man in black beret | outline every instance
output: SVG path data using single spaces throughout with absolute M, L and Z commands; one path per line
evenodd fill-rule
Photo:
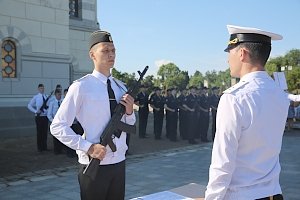
M 125 154 L 127 149 L 125 132 L 115 132 L 112 141 L 116 146 L 115 152 L 108 146 L 104 146 L 100 144 L 100 137 L 111 118 L 118 103 L 120 103 L 125 106 L 126 114 L 123 115 L 122 121 L 131 125 L 135 123 L 135 116 L 133 112 L 133 108 L 134 98 L 127 94 L 125 85 L 120 81 L 112 77 L 111 73 L 111 69 L 114 65 L 115 59 L 115 49 L 110 32 L 99 30 L 92 33 L 89 42 L 89 55 L 94 64 L 93 74 L 89 74 L 77 80 L 71 85 L 65 98 L 56 114 L 51 126 L 51 133 L 60 141 L 71 148 L 77 150 L 80 166 L 78 177 L 80 187 L 81 199 L 86 200 L 106 199 L 123 200 L 125 195 Z M 96 177 L 90 177 L 82 173 L 89 162 L 90 158 L 102 160 L 96 173 Z M 83 136 L 77 134 L 70 128 L 75 118 L 80 122 L 84 131 Z
M 214 141 L 216 129 L 216 117 L 218 104 L 220 99 L 219 92 L 219 88 L 217 87 L 212 87 L 212 95 L 210 97 L 210 105 L 212 117 L 212 141 Z
M 151 95 L 149 102 L 150 106 L 153 108 L 154 124 L 154 130 L 155 140 L 160 140 L 161 138 L 163 122 L 164 114 L 164 107 L 165 99 L 161 94 L 161 90 L 159 87 L 155 87 L 154 89 L 154 93 L 155 94 Z
M 138 94 L 135 99 L 135 104 L 140 107 L 139 108 L 138 112 L 139 118 L 139 138 L 143 139 L 147 137 L 146 134 L 147 125 L 149 110 L 149 96 L 147 92 L 147 86 L 143 84 L 142 83 L 140 87 L 140 91 Z

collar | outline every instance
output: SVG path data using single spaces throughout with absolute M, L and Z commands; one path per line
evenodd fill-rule
M 92 75 L 98 79 L 102 82 L 106 84 L 107 83 L 107 79 L 110 79 L 111 83 L 113 80 L 113 78 L 111 74 L 109 77 L 107 77 L 103 74 L 95 70 L 93 70 Z
M 256 72 L 251 72 L 243 76 L 240 80 L 242 83 L 242 81 L 247 82 L 248 82 L 256 78 L 269 78 L 269 76 L 267 72 L 265 71 L 254 71 Z

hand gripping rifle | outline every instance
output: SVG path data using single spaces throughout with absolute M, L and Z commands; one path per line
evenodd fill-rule
M 116 150 L 116 146 L 112 141 L 112 136 L 115 131 L 121 130 L 130 133 L 135 133 L 135 126 L 126 124 L 125 123 L 120 121 L 126 111 L 125 106 L 119 103 L 116 107 L 113 116 L 104 130 L 100 138 L 100 144 L 104 146 L 109 145 L 113 152 L 117 151 Z M 99 167 L 100 161 L 99 159 L 91 158 L 89 163 L 86 167 L 83 172 L 83 174 L 88 176 L 92 179 L 95 179 L 98 170 L 96 169 Z M 142 72 L 138 71 L 140 77 L 134 86 L 126 93 L 133 97 L 134 97 L 138 94 L 139 90 L 140 84 L 145 74 L 149 67 L 147 65 Z

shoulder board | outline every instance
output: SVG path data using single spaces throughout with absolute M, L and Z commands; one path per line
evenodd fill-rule
M 79 82 L 90 76 L 92 74 L 88 74 L 78 79 L 73 81 L 74 82 Z
M 231 87 L 224 91 L 223 93 L 227 93 L 228 94 L 233 92 L 245 85 L 249 83 L 248 81 L 241 81 Z

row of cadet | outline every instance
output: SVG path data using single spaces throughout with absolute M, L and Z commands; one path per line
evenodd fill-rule
M 295 121 L 300 120 L 300 104 L 299 102 L 291 101 L 290 100 L 290 104 L 288 112 L 287 122 L 286 127 L 286 131 L 290 131 L 294 126 L 294 122 L 297 122 Z
M 212 141 L 214 140 L 216 125 L 216 113 L 220 97 L 219 94 L 219 88 L 215 87 L 211 88 L 211 94 L 208 94 L 208 88 L 206 87 L 199 88 L 192 86 L 187 89 L 182 89 L 178 92 L 176 88 L 169 88 L 164 96 L 159 86 L 154 88 L 153 92 L 149 96 L 146 85 L 141 85 L 141 90 L 135 99 L 135 103 L 138 107 L 139 125 L 139 138 L 147 138 L 146 132 L 149 110 L 149 106 L 153 108 L 154 122 L 154 136 L 156 140 L 160 140 L 162 136 L 163 119 L 166 115 L 166 137 L 172 141 L 177 141 L 177 127 L 179 123 L 179 131 L 181 139 L 186 140 L 191 144 L 196 144 L 198 143 L 196 139 L 200 139 L 203 142 L 209 142 L 207 137 L 211 111 L 212 121 Z
M 62 88 L 60 84 L 57 84 L 55 90 L 49 95 L 44 93 L 45 89 L 43 84 L 38 84 L 38 93 L 30 101 L 27 106 L 29 110 L 35 114 L 35 119 L 37 135 L 37 148 L 38 152 L 48 151 L 47 142 L 47 137 L 49 129 L 49 123 L 51 123 L 55 115 L 63 100 L 63 96 L 64 97 L 69 89 L 65 89 L 62 92 Z M 76 155 L 75 151 L 64 145 L 60 141 L 53 137 L 53 150 L 55 155 L 62 154 L 65 150 L 67 157 L 75 157 Z M 83 130 L 79 122 L 75 119 L 71 127 L 76 133 L 81 135 L 83 134 Z

